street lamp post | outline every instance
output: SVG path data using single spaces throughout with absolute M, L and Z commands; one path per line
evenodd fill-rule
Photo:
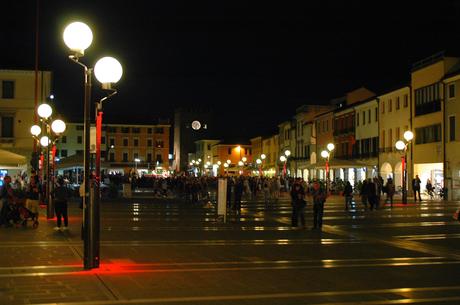
M 91 29 L 85 24 L 81 22 L 73 22 L 66 27 L 63 34 L 64 41 L 72 53 L 69 57 L 73 62 L 83 67 L 85 79 L 84 84 L 85 91 L 84 98 L 84 177 L 83 181 L 84 185 L 83 210 L 84 224 L 83 228 L 84 244 L 84 269 L 98 268 L 100 260 L 99 253 L 100 224 L 99 205 L 100 194 L 98 181 L 96 181 L 94 196 L 90 196 L 90 190 L 95 184 L 90 175 L 90 119 L 92 76 L 93 69 L 80 62 L 80 58 L 84 56 L 85 50 L 91 45 L 93 38 Z M 112 95 L 116 94 L 116 90 L 111 90 L 111 84 L 117 82 L 121 77 L 122 72 L 121 65 L 113 58 L 106 57 L 99 60 L 95 66 L 95 73 L 96 77 L 102 84 L 102 89 L 111 91 L 111 93 L 100 101 L 97 106 L 98 115 L 97 124 L 100 131 L 95 133 L 100 137 L 96 141 L 96 158 L 97 162 L 96 169 L 96 179 L 100 179 L 100 140 L 102 116 L 102 108 L 101 103 Z
M 287 173 L 287 164 L 288 158 L 291 154 L 290 150 L 286 150 L 284 153 L 284 155 L 280 156 L 280 161 L 283 162 L 284 162 L 283 171 L 283 176 L 286 177 Z
M 329 190 L 330 179 L 330 175 L 329 162 L 331 154 L 335 147 L 336 146 L 332 143 L 328 143 L 327 146 L 327 150 L 323 150 L 321 153 L 321 157 L 325 159 L 326 175 L 326 194 L 328 194 Z
M 33 137 L 38 141 L 45 151 L 46 157 L 45 169 L 46 177 L 46 183 L 45 187 L 47 207 L 47 219 L 51 219 L 54 218 L 54 203 L 52 199 L 54 170 L 54 160 L 56 149 L 55 144 L 60 135 L 65 131 L 66 127 L 65 123 L 59 119 L 55 120 L 50 123 L 53 111 L 50 105 L 44 103 L 38 106 L 37 111 L 40 120 L 44 125 L 44 134 L 41 138 L 37 137 L 42 133 L 42 128 L 37 125 L 33 125 L 30 130 Z M 50 156 L 50 144 L 52 144 L 52 153 Z
M 260 158 L 262 161 L 261 167 L 262 175 L 264 175 L 264 165 L 266 157 L 266 155 L 262 153 L 260 157 Z
M 402 180 L 402 198 L 403 204 L 407 204 L 407 152 L 408 146 L 412 140 L 414 136 L 412 131 L 406 131 L 403 135 L 405 142 L 401 140 L 398 140 L 395 144 L 396 149 L 402 153 L 401 161 L 402 165 L 402 171 L 403 175 Z
M 261 167 L 262 161 L 260 158 L 256 160 L 256 164 L 258 165 L 259 169 L 259 176 L 262 176 L 262 171 Z

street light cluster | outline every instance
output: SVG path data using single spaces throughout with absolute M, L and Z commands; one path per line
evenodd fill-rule
M 38 125 L 33 125 L 30 129 L 32 136 L 39 142 L 42 147 L 46 147 L 50 144 L 55 142 L 60 135 L 65 131 L 66 127 L 65 122 L 60 119 L 56 119 L 50 123 L 51 117 L 53 110 L 49 104 L 43 103 L 37 107 L 37 112 L 40 118 L 40 120 L 45 126 L 44 135 L 39 137 L 42 132 L 42 128 Z M 50 129 L 54 133 L 54 137 L 50 139 L 51 134 L 50 133 Z
M 69 59 L 80 66 L 84 69 L 85 82 L 84 107 L 84 177 L 83 181 L 84 189 L 83 203 L 84 215 L 84 224 L 83 228 L 84 244 L 84 265 L 85 269 L 98 268 L 100 259 L 99 254 L 99 225 L 100 221 L 99 208 L 100 193 L 99 189 L 100 175 L 100 154 L 102 115 L 102 102 L 106 100 L 118 92 L 112 88 L 112 84 L 117 83 L 121 78 L 123 71 L 121 64 L 114 57 L 104 57 L 98 60 L 94 67 L 94 73 L 97 79 L 102 85 L 102 90 L 110 90 L 109 94 L 96 103 L 96 158 L 95 175 L 94 179 L 90 179 L 90 130 L 91 118 L 90 114 L 91 102 L 92 73 L 93 69 L 81 62 L 80 58 L 84 56 L 86 50 L 91 44 L 93 40 L 93 34 L 89 26 L 81 22 L 73 22 L 66 27 L 63 33 L 63 38 L 65 43 L 71 52 Z M 90 191 L 94 186 L 94 196 L 90 196 Z
M 402 160 L 401 164 L 402 164 L 403 179 L 402 184 L 402 199 L 404 204 L 407 204 L 407 153 L 408 145 L 410 144 L 414 137 L 414 135 L 412 131 L 409 130 L 404 132 L 403 137 L 405 141 L 399 140 L 395 143 L 395 146 L 397 150 L 403 154 L 401 158 Z
M 45 171 L 46 175 L 46 185 L 45 185 L 47 200 L 47 218 L 50 219 L 54 217 L 54 207 L 51 195 L 53 188 L 54 167 L 55 147 L 56 142 L 66 129 L 66 125 L 64 121 L 60 119 L 52 120 L 53 109 L 48 103 L 42 103 L 37 108 L 37 113 L 40 118 L 42 127 L 39 125 L 35 125 L 31 126 L 30 131 L 33 137 L 40 145 L 44 150 L 44 155 L 46 155 Z M 51 143 L 52 150 L 48 149 Z M 50 166 L 50 158 L 51 160 L 53 166 Z M 54 98 L 54 96 L 50 96 L 50 100 Z
M 335 148 L 335 145 L 332 143 L 328 143 L 326 147 L 328 149 L 326 150 L 321 151 L 321 157 L 325 159 L 326 163 L 326 194 L 328 194 L 329 189 L 330 177 L 329 162 L 332 152 Z

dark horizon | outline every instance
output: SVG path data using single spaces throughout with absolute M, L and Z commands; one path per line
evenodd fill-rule
M 458 20 L 460 5 L 457 1 L 444 1 L 432 7 L 414 7 L 409 4 L 371 3 L 361 1 L 309 3 L 281 6 L 270 4 L 261 7 L 255 3 L 211 3 L 207 5 L 178 1 L 165 3 L 135 2 L 127 6 L 125 1 L 74 1 L 70 3 L 52 0 L 40 2 L 40 32 L 39 69 L 53 71 L 54 91 L 57 111 L 70 118 L 81 117 L 83 112 L 83 72 L 67 59 L 68 52 L 62 40 L 62 32 L 66 24 L 76 19 L 89 23 L 94 35 L 93 43 L 82 60 L 92 66 L 98 57 L 109 55 L 119 58 L 125 73 L 118 85 L 119 94 L 104 106 L 105 117 L 109 122 L 124 119 L 132 122 L 162 118 L 173 118 L 174 109 L 182 106 L 189 107 L 194 105 L 213 108 L 220 121 L 238 122 L 241 128 L 224 123 L 219 131 L 222 137 L 239 136 L 242 129 L 248 138 L 271 132 L 280 123 L 292 117 L 297 107 L 303 104 L 323 104 L 355 88 L 364 86 L 377 93 L 408 81 L 411 64 L 442 50 L 458 52 L 460 35 Z M 33 70 L 35 54 L 35 1 L 26 7 L 18 3 L 7 3 L 9 13 L 3 21 L 5 43 L 0 60 L 0 68 L 23 69 Z M 93 100 L 102 95 L 94 80 Z

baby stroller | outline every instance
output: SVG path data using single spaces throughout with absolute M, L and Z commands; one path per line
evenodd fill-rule
M 34 204 L 34 200 L 30 200 L 26 199 L 26 207 L 23 202 L 18 201 L 12 204 L 10 203 L 7 208 L 8 210 L 6 214 L 6 219 L 9 224 L 13 223 L 18 227 L 21 225 L 26 228 L 28 219 L 29 220 L 33 221 L 32 228 L 37 228 L 39 224 L 38 219 L 38 201 Z

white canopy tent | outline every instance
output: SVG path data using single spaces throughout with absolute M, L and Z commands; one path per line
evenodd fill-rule
M 9 151 L 0 149 L 0 169 L 15 169 L 24 168 L 28 167 L 26 165 L 27 161 L 26 157 Z

